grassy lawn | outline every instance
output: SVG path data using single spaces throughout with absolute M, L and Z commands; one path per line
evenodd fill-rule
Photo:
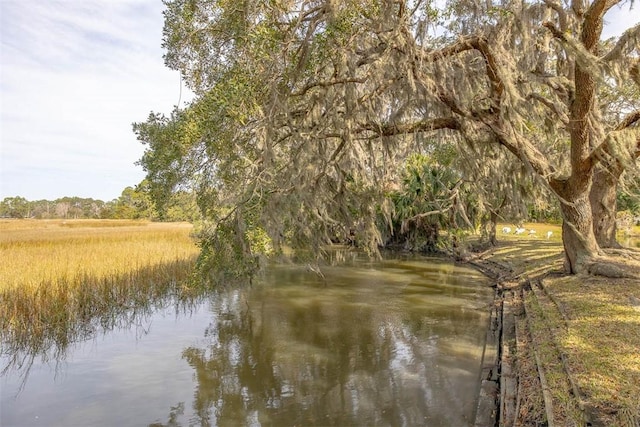
M 564 425 L 576 417 L 575 412 L 566 401 L 574 399 L 573 407 L 581 406 L 591 419 L 605 426 L 635 426 L 640 417 L 640 283 L 632 279 L 612 279 L 594 276 L 565 276 L 557 273 L 562 269 L 563 257 L 559 226 L 540 224 L 526 224 L 524 228 L 537 230 L 533 235 L 499 235 L 500 244 L 488 258 L 512 265 L 516 283 L 522 284 L 525 279 L 541 279 L 542 289 L 537 292 L 539 302 L 523 301 L 529 308 L 529 323 L 540 331 L 532 340 L 542 364 L 547 368 L 549 393 L 553 398 L 555 425 Z M 640 263 L 633 256 L 624 260 L 627 265 L 640 267 Z M 547 348 L 561 353 L 567 363 L 564 369 L 558 362 L 558 355 Z M 570 385 L 573 380 L 580 398 L 575 399 Z M 554 231 L 550 239 L 546 240 L 546 231 Z M 635 227 L 634 232 L 640 236 L 640 227 Z M 535 307 L 541 308 L 539 315 L 535 315 Z M 531 365 L 530 360 L 521 366 Z
M 582 393 L 593 407 L 609 425 L 624 425 L 624 417 L 630 413 L 640 416 L 640 306 L 632 305 L 632 297 L 640 297 L 640 286 L 637 282 L 626 279 L 604 280 L 592 277 L 563 277 L 545 281 L 545 286 L 561 305 L 569 318 L 569 325 L 561 331 L 559 343 L 568 359 L 569 367 Z

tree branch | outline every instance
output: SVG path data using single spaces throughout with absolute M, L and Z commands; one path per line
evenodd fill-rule
M 450 211 L 455 208 L 455 201 L 459 194 L 460 185 L 464 182 L 460 180 L 450 189 L 451 195 L 446 199 L 440 200 L 438 204 L 444 203 L 448 203 L 448 205 L 440 208 L 425 212 L 420 213 L 406 219 L 402 222 L 401 227 L 401 233 L 405 233 L 411 223 L 416 223 L 419 219 L 427 217 L 433 215 L 440 215 Z M 468 219 L 469 218 L 465 218 L 468 223 L 471 228 L 472 226 Z
M 351 83 L 365 83 L 366 80 L 361 78 L 347 78 L 343 79 L 339 79 L 326 81 L 317 81 L 311 82 L 306 85 L 298 91 L 291 94 L 291 96 L 302 96 L 306 94 L 310 90 L 317 87 L 328 87 L 336 85 L 346 84 Z
M 620 57 L 624 49 L 630 41 L 635 41 L 636 45 L 638 42 L 638 38 L 640 38 L 640 23 L 627 30 L 622 34 L 613 48 L 605 55 L 602 58 L 603 61 L 607 62 L 611 61 Z
M 569 119 L 565 112 L 561 109 L 555 104 L 539 94 L 531 93 L 526 97 L 539 102 L 548 108 L 553 113 L 557 115 L 564 125 L 568 125 Z
M 497 59 L 490 48 L 487 40 L 481 36 L 461 38 L 458 42 L 444 48 L 419 54 L 417 59 L 432 62 L 459 54 L 460 53 L 472 50 L 476 50 L 482 55 L 485 60 L 487 75 L 491 84 L 492 94 L 495 101 L 499 103 L 504 91 L 504 84 L 498 72 L 499 68 L 499 64 Z
M 558 14 L 558 17 L 561 31 L 565 32 L 568 28 L 567 23 L 567 16 L 566 12 L 560 3 L 556 1 L 544 0 L 544 3 Z
M 379 124 L 368 123 L 361 126 L 362 130 L 370 130 L 380 136 L 393 136 L 403 134 L 409 134 L 413 133 L 426 132 L 443 129 L 460 129 L 460 124 L 456 118 L 452 117 L 445 117 L 443 118 L 427 119 L 409 123 L 399 123 Z
M 611 145 L 612 139 L 610 133 L 599 146 L 597 146 L 590 154 L 590 161 L 594 163 L 605 157 L 610 157 L 613 155 Z M 631 158 L 635 160 L 640 157 L 640 136 L 638 136 L 635 141 L 636 145 L 634 150 L 631 153 Z M 613 132 L 618 132 L 623 131 L 631 125 L 623 127 L 624 119 Z M 622 173 L 621 160 L 616 158 L 615 161 L 620 172 Z M 636 111 L 638 115 L 635 119 L 636 122 L 640 117 L 640 112 Z M 630 116 L 625 119 L 629 119 L 634 120 Z
M 629 76 L 630 74 L 632 80 L 639 86 L 640 86 L 640 59 L 636 59 L 633 63 L 629 70 Z
M 615 130 L 621 130 L 629 127 L 640 121 L 640 110 L 635 110 L 624 117 L 621 121 L 615 128 Z
M 499 122 L 495 123 L 489 122 L 485 122 L 496 138 L 497 142 L 508 150 L 525 164 L 530 166 L 541 178 L 547 181 L 549 185 L 553 185 L 553 182 L 558 179 L 555 170 L 544 153 L 540 152 L 531 142 L 523 138 L 516 133 L 504 127 L 504 123 Z
M 603 18 L 607 11 L 621 0 L 594 0 L 585 13 L 582 28 L 581 38 L 580 39 L 583 45 L 591 53 L 599 41 L 603 26 Z

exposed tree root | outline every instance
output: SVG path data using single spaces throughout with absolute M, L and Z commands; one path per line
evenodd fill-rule
M 640 250 L 635 249 L 631 248 L 625 248 L 621 247 L 619 248 L 606 248 L 605 251 L 607 254 L 628 259 L 632 259 L 640 261 Z
M 624 259 L 609 257 L 600 257 L 595 259 L 587 264 L 587 270 L 590 275 L 599 276 L 610 278 L 623 278 L 640 279 L 640 262 Z

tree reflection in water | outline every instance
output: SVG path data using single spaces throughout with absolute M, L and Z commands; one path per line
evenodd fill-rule
M 185 349 L 182 356 L 194 370 L 197 381 L 193 406 L 198 425 L 213 425 L 470 425 L 473 414 L 484 334 L 489 310 L 473 307 L 460 289 L 451 286 L 440 288 L 432 303 L 417 304 L 410 284 L 394 289 L 394 297 L 371 291 L 382 285 L 350 270 L 349 287 L 336 283 L 327 287 L 308 286 L 308 275 L 292 269 L 272 276 L 270 284 L 242 291 L 232 291 L 212 303 L 212 319 L 202 344 Z M 477 303 L 479 298 L 488 303 L 488 294 L 466 286 L 467 296 Z M 345 280 L 345 271 L 333 271 L 335 279 Z M 307 286 L 291 285 L 307 281 Z
M 303 267 L 285 266 L 269 268 L 253 287 L 184 292 L 179 283 L 132 293 L 126 304 L 118 304 L 93 317 L 67 316 L 85 320 L 67 323 L 35 340 L 3 340 L 0 354 L 5 370 L 23 371 L 25 379 L 34 358 L 59 361 L 74 353 L 81 341 L 109 331 L 147 329 L 159 308 L 173 306 L 176 318 L 189 316 L 189 311 L 208 307 L 211 314 L 197 314 L 208 321 L 203 337 L 200 323 L 188 331 L 201 339 L 171 342 L 171 335 L 160 341 L 144 340 L 149 349 L 162 349 L 165 360 L 146 359 L 139 353 L 123 353 L 107 344 L 95 358 L 96 363 L 106 364 L 107 370 L 95 373 L 97 381 L 104 381 L 99 395 L 111 401 L 82 400 L 90 405 L 85 412 L 78 401 L 83 399 L 82 387 L 95 388 L 91 378 L 82 378 L 81 385 L 68 384 L 74 401 L 46 394 L 48 400 L 37 403 L 37 408 L 28 408 L 38 394 L 30 392 L 10 417 L 51 413 L 48 419 L 103 423 L 111 421 L 115 415 L 101 410 L 134 401 L 135 405 L 117 414 L 123 425 L 159 419 L 158 410 L 168 410 L 164 423 L 149 424 L 153 427 L 191 425 L 390 425 L 467 426 L 473 417 L 481 359 L 492 292 L 474 272 L 432 260 L 387 260 L 376 263 L 338 259 L 339 264 L 325 267 L 323 280 Z M 166 409 L 139 396 L 145 387 L 154 396 L 176 396 L 174 404 Z M 165 365 L 167 367 L 133 372 L 141 363 Z M 166 379 L 171 392 L 156 387 Z M 108 376 L 114 371 L 123 374 L 125 379 Z M 50 384 L 41 375 L 40 384 Z M 181 358 L 186 363 L 172 363 Z
M 136 271 L 122 272 L 106 278 L 95 276 L 85 272 L 78 273 L 86 285 L 75 288 L 61 282 L 42 283 L 36 292 L 20 292 L 12 288 L 0 290 L 0 374 L 18 373 L 26 383 L 32 365 L 38 360 L 45 364 L 63 362 L 75 345 L 112 331 L 127 330 L 144 330 L 144 324 L 159 309 L 174 305 L 177 312 L 188 312 L 195 307 L 206 293 L 211 291 L 208 287 L 190 279 L 194 260 L 184 259 L 143 267 Z

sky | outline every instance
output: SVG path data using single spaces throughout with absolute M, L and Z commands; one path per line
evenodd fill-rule
M 169 114 L 175 105 L 183 106 L 192 96 L 180 81 L 179 73 L 164 67 L 162 46 L 163 6 L 161 0 L 0 0 L 0 198 L 20 196 L 30 200 L 52 200 L 66 196 L 89 197 L 106 201 L 119 197 L 125 187 L 137 185 L 146 175 L 135 163 L 143 154 L 144 148 L 132 131 L 132 123 L 145 121 L 151 111 Z M 640 21 L 640 6 L 637 1 L 633 10 L 627 4 L 608 13 L 604 37 L 615 36 Z
M 145 121 L 151 111 L 168 114 L 179 101 L 183 104 L 191 96 L 183 86 L 182 95 L 179 73 L 164 67 L 162 47 L 163 7 L 161 0 L 70 0 L 62 1 L 40 0 L 0 0 L 0 113 L 0 198 L 19 196 L 32 200 L 46 199 L 51 200 L 65 196 L 89 197 L 106 201 L 119 197 L 125 187 L 137 185 L 146 176 L 141 167 L 134 164 L 143 154 L 144 148 L 132 131 L 132 123 Z

